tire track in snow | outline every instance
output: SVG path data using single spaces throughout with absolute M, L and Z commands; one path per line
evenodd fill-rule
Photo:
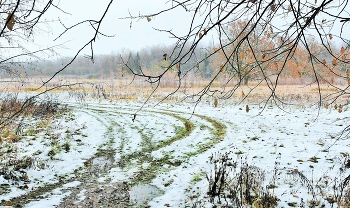
M 70 191 L 71 195 L 63 199 L 68 203 L 62 203 L 60 206 L 68 207 L 79 200 L 82 190 L 86 190 L 90 194 L 85 194 L 86 198 L 78 202 L 83 204 L 94 203 L 100 199 L 92 196 L 96 193 L 90 190 L 99 188 L 95 184 L 102 185 L 106 190 L 110 190 L 110 186 L 106 186 L 111 180 L 99 181 L 98 179 L 109 174 L 111 169 L 123 163 L 129 163 L 137 157 L 137 164 L 141 166 L 144 162 L 149 164 L 147 168 L 139 168 L 129 176 L 126 172 L 126 182 L 131 180 L 131 184 L 144 183 L 148 183 L 162 171 L 168 171 L 162 166 L 167 165 L 175 167 L 180 166 L 184 159 L 190 158 L 203 152 L 215 146 L 218 142 L 222 141 L 225 133 L 226 126 L 219 122 L 206 116 L 193 114 L 198 118 L 211 124 L 210 130 L 211 136 L 211 140 L 205 143 L 197 144 L 197 148 L 193 151 L 188 152 L 180 159 L 171 156 L 171 152 L 159 158 L 153 158 L 152 153 L 161 149 L 165 149 L 174 143 L 182 140 L 191 134 L 197 126 L 187 119 L 180 115 L 190 115 L 183 112 L 174 112 L 158 110 L 152 110 L 146 111 L 137 115 L 136 123 L 131 123 L 131 117 L 137 108 L 111 109 L 110 106 L 97 105 L 84 109 L 71 105 L 75 109 L 93 116 L 102 124 L 106 127 L 106 131 L 105 135 L 109 138 L 107 143 L 101 144 L 96 154 L 92 157 L 88 159 L 89 163 L 86 167 L 82 166 L 74 171 L 75 176 L 69 178 L 61 177 L 59 182 L 51 184 L 47 184 L 43 187 L 38 188 L 22 196 L 8 200 L 13 204 L 23 204 L 43 198 L 55 189 L 61 188 L 61 191 Z M 143 132 L 149 119 L 156 116 L 159 120 L 164 122 L 164 117 L 172 117 L 167 121 L 172 120 L 179 121 L 184 125 L 180 127 L 173 124 L 175 127 L 174 135 L 169 138 L 164 140 L 158 139 L 155 141 L 151 141 L 155 134 L 160 132 L 152 133 L 151 129 Z M 133 152 L 129 152 L 124 148 L 126 142 L 131 142 L 136 133 L 145 141 L 141 146 L 141 149 Z M 129 125 L 133 125 L 137 131 L 126 131 L 126 126 L 117 122 L 121 119 L 125 120 Z M 80 185 L 66 189 L 61 187 L 65 184 L 70 183 L 74 181 L 81 181 Z M 109 205 L 110 200 L 104 198 L 104 202 L 97 205 Z M 113 185 L 123 187 L 118 182 Z M 168 122 L 162 126 L 168 128 Z M 143 117 L 146 121 L 140 122 Z M 108 163 L 99 160 L 109 161 Z M 123 136 L 124 141 L 120 140 Z M 126 190 L 120 190 L 121 193 Z M 117 142 L 118 145 L 112 144 Z M 200 120 L 196 122 L 200 124 Z M 128 136 L 128 140 L 124 139 Z M 148 134 L 146 136 L 141 134 Z
M 159 172 L 160 167 L 165 164 L 175 166 L 179 166 L 182 162 L 176 158 L 170 158 L 168 153 L 165 157 L 157 158 L 152 157 L 151 153 L 156 151 L 162 148 L 165 148 L 176 142 L 188 137 L 195 127 L 194 124 L 190 124 L 191 131 L 189 131 L 184 135 L 177 134 L 168 140 L 164 140 L 156 145 L 143 145 L 142 151 L 136 151 L 132 153 L 126 154 L 121 158 L 121 164 L 129 163 L 136 158 L 138 160 L 136 164 L 140 165 L 145 162 L 149 162 L 151 167 L 134 173 L 134 178 L 131 179 L 138 182 L 149 182 L 152 178 L 156 177 L 155 172 Z M 207 142 L 197 144 L 197 148 L 193 151 L 187 152 L 180 160 L 187 159 L 202 153 L 207 150 L 213 147 L 218 143 L 223 140 L 226 133 L 226 125 L 207 116 L 197 114 L 193 114 L 193 115 L 210 123 L 213 127 L 209 129 L 212 135 L 209 141 Z M 189 115 L 186 113 L 176 111 L 162 110 L 154 111 L 156 110 L 150 110 L 143 114 L 138 114 L 138 120 L 144 116 L 150 116 L 149 113 L 153 113 L 171 116 L 181 121 L 185 124 L 189 120 L 178 115 L 182 114 Z M 94 107 L 102 111 L 107 108 L 109 114 L 117 114 L 123 112 L 131 118 L 136 109 L 132 108 L 114 109 L 111 110 L 108 106 L 104 107 L 100 105 Z M 134 124 L 130 122 L 132 121 L 127 120 L 129 124 Z M 144 176 L 149 175 L 149 178 Z
M 28 192 L 23 195 L 16 197 L 14 197 L 8 200 L 0 202 L 0 205 L 12 204 L 12 206 L 17 207 L 17 206 L 21 207 L 25 204 L 42 199 L 46 197 L 53 191 L 56 189 L 58 189 L 62 188 L 64 184 L 67 184 L 78 180 L 82 178 L 87 178 L 89 177 L 81 166 L 73 171 L 74 176 L 70 177 L 60 176 L 58 176 L 58 182 L 46 184 L 43 186 L 38 187 Z M 105 121 L 102 120 L 91 114 L 90 115 L 94 117 L 104 126 L 108 129 L 107 125 L 106 125 Z M 89 159 L 87 160 L 91 161 L 97 156 L 95 155 Z M 106 146 L 106 143 L 104 143 L 99 146 L 102 147 Z M 83 112 L 85 111 L 81 111 L 79 112 Z
M 151 156 L 151 153 L 164 147 L 165 148 L 170 145 L 177 141 L 180 141 L 185 138 L 188 137 L 195 127 L 193 124 L 190 132 L 183 136 L 175 136 L 161 144 L 157 144 L 153 146 L 149 146 L 143 147 L 142 151 L 135 152 L 127 154 L 123 158 L 126 162 L 134 159 L 138 158 L 140 164 L 149 163 L 148 168 L 134 172 L 134 177 L 129 178 L 129 180 L 133 180 L 134 183 L 138 183 L 141 182 L 145 183 L 149 182 L 154 178 L 161 172 L 167 171 L 162 167 L 166 164 L 171 165 L 175 167 L 181 164 L 181 162 L 172 160 L 166 156 L 165 157 L 156 159 Z M 208 117 L 204 116 L 196 115 L 197 117 L 206 121 L 210 123 L 214 127 L 210 128 L 212 135 L 212 139 L 209 145 L 200 146 L 196 153 L 192 152 L 185 156 L 185 157 L 189 158 L 193 156 L 201 153 L 212 147 L 224 138 L 226 126 Z M 150 113 L 155 113 L 174 117 L 184 123 L 189 122 L 184 118 L 179 116 L 180 112 L 176 114 L 168 112 L 161 112 L 153 111 Z M 116 110 L 108 113 L 111 115 L 115 115 Z M 132 117 L 132 113 L 123 114 Z M 135 109 L 129 109 L 133 112 Z M 149 116 L 148 112 L 145 116 Z M 143 116 L 138 115 L 139 118 Z M 134 124 L 132 123 L 129 121 L 130 124 Z M 142 128 L 142 124 L 140 127 Z
M 94 183 L 90 183 L 83 182 L 83 184 L 78 186 L 78 188 L 73 188 L 69 190 L 74 189 L 72 194 L 68 197 L 65 198 L 65 202 L 58 207 L 68 207 L 76 205 L 76 203 L 78 200 L 80 205 L 107 206 L 112 206 L 110 205 L 117 206 L 112 202 L 115 202 L 115 192 L 120 192 L 118 196 L 123 195 L 122 192 L 126 193 L 125 187 L 124 185 L 124 190 L 120 189 L 111 191 L 109 179 L 107 187 L 104 182 L 97 182 L 96 177 L 89 180 Z M 99 114 L 104 116 L 102 117 L 109 120 L 110 126 L 114 126 L 116 123 L 115 121 L 114 123 L 115 113 L 107 112 L 111 115 L 102 115 L 105 114 L 103 111 L 99 111 Z M 130 156 L 141 152 L 145 153 L 146 151 L 151 152 L 154 148 L 150 146 L 146 146 L 140 151 L 136 151 L 126 156 L 130 158 L 128 159 L 130 160 L 136 157 L 134 156 Z M 105 193 L 101 195 L 112 196 L 114 192 L 114 197 L 104 198 L 97 196 L 94 189 L 103 190 L 109 190 L 109 193 Z M 85 186 L 84 190 L 88 189 L 84 195 L 86 198 L 80 201 L 78 199 L 81 192 L 77 190 L 84 188 Z M 119 207 L 127 206 L 129 202 L 127 196 L 124 200 L 118 200 L 121 204 Z M 143 176 L 150 176 L 150 174 L 144 174 L 141 170 L 134 174 L 139 174 Z M 142 163 L 148 159 L 144 156 L 138 158 Z M 112 183 L 116 186 L 123 187 L 120 183 Z M 175 135 L 174 137 L 180 139 L 182 138 Z M 118 149 L 123 153 L 123 148 Z M 114 153 L 116 153 L 116 149 L 113 149 Z M 95 184 L 92 187 L 91 184 Z M 108 169 L 111 170 L 111 167 Z M 98 187 L 95 185 L 98 184 Z

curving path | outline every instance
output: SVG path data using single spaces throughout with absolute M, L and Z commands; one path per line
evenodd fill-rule
M 36 201 L 46 200 L 58 190 L 65 196 L 59 207 L 121 207 L 146 205 L 149 200 L 164 193 L 156 187 L 149 185 L 156 177 L 180 166 L 184 165 L 193 157 L 204 152 L 223 140 L 226 132 L 226 125 L 210 117 L 194 114 L 189 121 L 190 114 L 182 112 L 163 110 L 145 110 L 138 113 L 134 122 L 132 121 L 133 115 L 137 110 L 137 108 L 114 105 L 92 104 L 85 108 L 73 104 L 69 104 L 73 111 L 83 113 L 93 117 L 105 128 L 104 136 L 107 140 L 97 148 L 96 153 L 78 168 L 64 176 L 59 176 L 58 182 L 44 185 L 28 192 L 24 195 L 0 202 L 0 205 L 12 204 L 14 206 L 28 205 L 34 206 Z M 69 186 L 72 182 L 76 185 Z M 138 192 L 143 192 L 142 197 Z

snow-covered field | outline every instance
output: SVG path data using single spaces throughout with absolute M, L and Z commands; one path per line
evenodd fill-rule
M 350 180 L 350 141 L 348 137 L 338 138 L 339 133 L 349 124 L 349 112 L 345 108 L 341 114 L 332 108 L 320 109 L 314 107 L 292 106 L 282 110 L 275 106 L 269 106 L 260 114 L 261 108 L 257 105 L 250 105 L 250 112 L 245 112 L 245 105 L 220 105 L 216 107 L 203 103 L 199 104 L 192 116 L 193 104 L 161 104 L 156 106 L 149 104 L 139 111 L 140 104 L 135 101 L 96 102 L 84 106 L 69 102 L 72 112 L 58 119 L 37 134 L 25 134 L 20 141 L 12 144 L 2 143 L 1 150 L 0 200 L 2 205 L 21 205 L 25 207 L 103 207 L 124 207 L 128 205 L 136 207 L 191 207 L 195 204 L 199 207 L 211 207 L 207 194 L 209 185 L 208 178 L 213 174 L 214 166 L 210 161 L 212 155 L 220 161 L 220 154 L 229 153 L 233 163 L 237 162 L 237 168 L 244 163 L 248 163 L 250 167 L 256 167 L 265 175 L 261 187 L 266 187 L 266 191 L 278 198 L 278 207 L 299 206 L 313 202 L 330 207 L 329 201 L 340 193 L 339 187 Z M 19 178 L 11 178 L 9 172 L 5 173 L 5 166 L 10 172 L 22 159 L 27 158 L 12 175 Z M 34 131 L 38 125 L 36 120 L 31 123 L 24 132 L 33 126 Z M 235 169 L 226 181 L 234 180 Z M 349 187 L 345 187 L 342 193 L 346 194 Z M 122 195 L 122 185 L 127 196 Z M 226 203 L 223 199 L 221 206 Z

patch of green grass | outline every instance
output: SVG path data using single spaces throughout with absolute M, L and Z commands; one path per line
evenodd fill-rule
M 258 139 L 261 137 L 256 136 L 253 137 L 249 140 L 254 141 L 260 140 Z
M 187 157 L 192 157 L 199 154 L 199 152 L 195 151 L 191 152 L 187 152 L 185 153 Z
M 162 112 L 162 114 L 168 115 L 172 116 L 181 121 L 184 125 L 184 126 L 175 127 L 176 131 L 174 136 L 167 140 L 165 140 L 161 141 L 158 145 L 155 146 L 153 150 L 157 150 L 161 148 L 169 145 L 174 142 L 178 140 L 180 140 L 188 136 L 194 130 L 195 126 L 192 122 L 187 119 L 186 119 L 174 114 Z
M 208 126 L 202 124 L 201 126 L 200 124 L 200 130 L 205 130 L 203 129 L 208 128 Z
M 37 151 L 33 153 L 34 156 L 39 155 L 43 152 L 41 150 L 37 150 Z
M 68 141 L 66 142 L 62 145 L 62 147 L 65 151 L 66 153 L 70 151 L 70 147 L 71 145 Z
M 166 187 L 167 187 L 171 185 L 174 181 L 174 180 L 172 177 L 171 179 L 164 183 L 162 184 Z
M 32 125 L 30 128 L 25 131 L 24 131 L 22 135 L 25 136 L 34 136 L 40 131 L 36 130 Z
M 307 161 L 309 161 L 314 163 L 318 163 L 318 159 L 321 159 L 319 158 L 314 156 L 312 157 Z
M 56 154 L 60 152 L 60 149 L 56 147 L 52 147 L 50 151 L 48 153 L 48 157 L 49 155 L 52 160 L 53 158 Z
M 277 186 L 273 184 L 270 184 L 265 187 L 268 189 L 274 189 L 278 187 L 279 186 Z
M 240 150 L 238 151 L 236 151 L 235 154 L 237 155 L 244 154 L 244 152 Z
M 5 194 L 10 193 L 11 189 L 10 184 L 0 184 L 0 195 L 4 195 Z
M 209 141 L 206 143 L 202 143 L 195 145 L 199 148 L 195 151 L 185 153 L 187 157 L 191 157 L 199 154 L 204 152 L 212 147 L 224 139 L 224 135 L 226 134 L 226 126 L 223 124 L 213 119 L 206 116 L 194 114 L 197 116 L 208 121 L 209 122 L 214 126 L 214 128 L 210 128 L 211 133 L 213 134 L 213 137 L 208 139 L 203 139 Z
M 172 116 L 183 122 L 184 126 L 178 126 L 174 136 L 167 140 L 162 141 L 156 145 L 150 143 L 144 142 L 142 144 L 143 147 L 141 152 L 136 152 L 123 156 L 123 159 L 127 164 L 131 162 L 134 158 L 138 158 L 140 164 L 147 162 L 150 164 L 147 169 L 138 171 L 134 176 L 133 184 L 142 183 L 147 183 L 155 177 L 158 173 L 163 165 L 166 164 L 173 166 L 177 166 L 181 165 L 183 161 L 179 160 L 174 160 L 173 156 L 165 153 L 163 157 L 158 159 L 153 158 L 149 153 L 157 150 L 161 148 L 169 145 L 174 142 L 182 139 L 188 136 L 192 132 L 195 127 L 195 125 L 191 122 L 186 119 L 176 115 L 168 113 L 161 113 Z M 144 140 L 148 138 L 143 137 Z
M 204 176 L 205 176 L 205 172 L 201 172 L 194 174 L 190 182 L 192 184 L 194 184 L 202 180 L 203 180 Z
M 158 112 L 153 112 L 168 115 L 174 117 L 182 122 L 184 126 L 179 126 L 175 127 L 175 135 L 168 139 L 162 141 L 157 144 L 153 144 L 145 142 L 142 143 L 142 150 L 138 152 L 134 152 L 130 154 L 124 155 L 122 157 L 123 162 L 127 164 L 132 163 L 136 157 L 138 164 L 149 163 L 149 166 L 146 168 L 138 171 L 134 174 L 132 184 L 143 183 L 147 183 L 155 177 L 159 172 L 163 172 L 169 170 L 169 168 L 165 168 L 164 170 L 161 170 L 164 165 L 168 164 L 169 167 L 174 166 L 178 166 L 182 164 L 184 160 L 173 159 L 175 158 L 169 154 L 164 153 L 164 157 L 156 159 L 152 157 L 150 153 L 164 147 L 169 145 L 176 141 L 180 140 L 188 136 L 194 130 L 195 126 L 190 120 L 181 117 L 177 115 L 172 113 Z M 212 123 L 215 128 L 210 130 L 214 136 L 214 140 L 213 138 L 208 139 L 209 142 L 205 144 L 200 144 L 197 151 L 187 154 L 187 158 L 198 154 L 206 150 L 214 145 L 220 141 L 222 141 L 225 134 L 225 125 L 207 117 L 203 116 L 208 121 Z M 142 137 L 144 141 L 149 140 L 146 138 L 152 138 L 152 135 L 143 135 Z M 120 149 L 124 147 L 126 141 L 122 141 L 121 144 Z M 169 185 L 173 182 L 170 180 L 164 184 Z M 209 128 L 209 127 L 202 125 L 201 128 Z M 128 167 L 128 165 L 123 167 Z
M 193 123 L 188 121 L 187 119 L 184 124 L 185 124 L 185 127 L 186 131 L 192 131 L 194 128 L 194 124 Z

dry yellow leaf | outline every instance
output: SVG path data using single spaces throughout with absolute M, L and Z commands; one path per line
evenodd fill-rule
M 147 21 L 150 22 L 151 20 L 151 18 L 149 17 L 147 17 Z
M 329 34 L 329 38 L 332 40 L 333 37 L 332 34 Z
M 242 59 L 246 57 L 246 53 L 241 53 L 238 55 L 240 56 L 238 57 Z
M 326 65 L 326 60 L 324 58 L 322 61 L 322 64 Z
M 274 4 L 271 5 L 271 10 L 274 11 L 276 10 L 276 5 Z
M 199 38 L 202 38 L 203 34 L 202 36 L 202 33 L 199 33 Z
M 263 54 L 262 57 L 262 59 L 265 59 L 266 55 L 267 54 Z
M 340 50 L 340 53 L 344 53 L 345 52 L 345 48 L 342 46 Z
M 349 77 L 347 81 L 348 85 L 350 85 L 350 79 Z
M 269 32 L 267 35 L 267 38 L 270 38 L 271 36 L 271 34 Z
M 224 65 L 220 65 L 220 72 L 223 72 L 224 70 Z
M 217 107 L 218 105 L 218 101 L 216 97 L 214 100 L 214 106 Z
M 7 25 L 6 25 L 8 29 L 12 31 L 15 23 L 15 15 L 11 13 L 8 13 L 8 15 L 6 19 L 6 21 Z
M 4 205 L 7 206 L 12 206 L 14 205 L 10 202 L 8 202 Z
M 197 63 L 196 66 L 197 69 L 199 69 L 199 63 Z
M 181 68 L 180 67 L 179 63 L 177 63 L 176 66 L 177 69 Z
M 350 70 L 348 68 L 346 71 L 346 74 L 349 78 L 350 76 Z
M 335 58 L 333 58 L 332 63 L 333 66 L 336 66 L 337 64 L 337 62 Z
M 338 112 L 341 113 L 342 113 L 342 104 L 339 104 L 338 108 Z
M 246 105 L 246 112 L 248 113 L 250 109 L 248 105 Z
M 242 91 L 242 97 L 245 97 L 245 94 L 243 90 Z
M 344 61 L 346 58 L 347 57 L 343 54 L 341 57 L 342 60 Z
M 325 104 L 325 108 L 328 109 L 329 107 L 329 103 L 327 101 Z

